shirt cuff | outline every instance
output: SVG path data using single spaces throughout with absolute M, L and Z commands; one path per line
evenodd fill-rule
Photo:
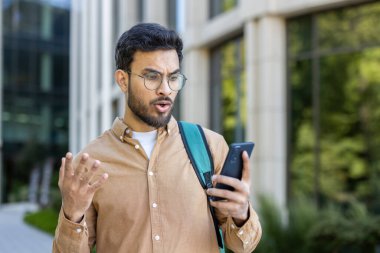
M 66 238 L 70 238 L 71 240 L 80 241 L 82 240 L 83 236 L 87 236 L 88 232 L 86 224 L 85 217 L 84 216 L 80 223 L 77 223 L 73 222 L 66 218 L 62 208 L 59 214 L 58 224 L 57 228 L 59 235 L 60 235 Z
M 240 227 L 235 224 L 232 217 L 230 215 L 227 219 L 227 230 L 229 230 L 229 234 L 234 235 L 239 238 L 243 245 L 243 248 L 247 248 L 247 247 L 251 248 L 253 245 L 257 244 L 256 242 L 258 238 L 261 238 L 261 225 L 260 225 L 258 217 L 256 213 L 253 209 L 251 205 L 249 205 L 249 217 L 247 221 Z

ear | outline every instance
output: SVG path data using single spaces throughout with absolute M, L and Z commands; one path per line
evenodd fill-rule
M 124 93 L 126 93 L 128 91 L 129 79 L 129 75 L 128 73 L 123 71 L 124 70 L 117 69 L 119 70 L 116 70 L 114 75 L 115 79 L 115 80 L 120 88 L 123 92 Z

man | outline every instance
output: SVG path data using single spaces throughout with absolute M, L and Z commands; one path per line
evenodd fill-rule
M 227 201 L 210 201 L 217 215 L 218 221 L 223 230 L 223 235 L 226 246 L 235 252 L 250 252 L 256 247 L 261 236 L 261 227 L 255 212 L 249 203 L 250 174 L 248 154 L 243 154 L 243 172 L 242 181 L 216 174 L 213 179 L 214 185 L 219 182 L 235 187 L 235 191 L 221 190 L 212 188 L 205 192 L 201 186 L 189 160 L 181 138 L 176 120 L 171 115 L 175 98 L 184 85 L 187 78 L 179 71 L 182 58 L 182 41 L 176 32 L 167 29 L 157 24 L 142 23 L 133 27 L 122 35 L 117 44 L 115 52 L 116 66 L 115 79 L 126 98 L 124 118 L 115 120 L 111 129 L 89 144 L 74 160 L 71 153 L 67 153 L 61 164 L 59 183 L 62 196 L 62 205 L 53 245 L 53 252 L 90 252 L 94 245 L 100 253 L 137 252 L 147 253 L 154 252 L 211 252 L 219 252 L 216 236 L 207 201 L 207 195 L 222 197 Z M 219 174 L 229 148 L 222 136 L 204 128 L 206 137 L 213 159 L 216 173 Z

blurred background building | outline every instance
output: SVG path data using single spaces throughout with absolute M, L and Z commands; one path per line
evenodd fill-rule
M 28 26 L 23 30 L 11 28 L 20 23 L 21 4 L 5 4 L 6 2 L 31 4 L 38 1 L 3 1 L 3 115 L 3 185 L 9 186 L 9 171 L 15 158 L 11 158 L 23 150 L 19 143 L 20 138 L 47 144 L 49 153 L 58 142 L 65 148 L 67 116 L 65 109 L 69 109 L 69 150 L 75 153 L 110 126 L 114 118 L 123 115 L 124 97 L 113 80 L 114 64 L 114 46 L 120 34 L 138 22 L 156 22 L 180 31 L 185 43 L 183 70 L 188 79 L 186 86 L 181 92 L 174 115 L 178 119 L 199 123 L 224 135 L 229 142 L 249 140 L 257 143 L 252 158 L 252 195 L 268 194 L 283 208 L 290 199 L 303 195 L 320 204 L 330 200 L 341 203 L 355 199 L 362 201 L 371 209 L 380 213 L 380 77 L 380 2 L 363 0 L 191 0 L 92 0 L 72 1 L 71 5 L 69 81 L 59 74 L 67 73 L 67 60 L 64 56 L 67 49 L 67 8 L 37 6 L 34 13 L 39 13 L 38 20 L 47 20 L 61 27 L 55 32 L 43 22 L 34 30 Z M 33 41 L 57 41 L 59 46 L 45 46 L 52 50 L 26 57 L 29 47 L 39 48 L 36 43 L 19 36 L 33 33 Z M 68 82 L 70 87 L 68 108 L 65 102 Z M 23 82 L 26 73 L 31 76 L 28 83 Z M 23 125 L 26 116 L 30 123 Z M 17 48 L 22 51 L 9 53 Z M 31 92 L 32 87 L 40 87 Z M 27 25 L 34 24 L 32 19 Z
M 249 140 L 257 143 L 251 160 L 254 195 L 263 193 L 271 195 L 280 206 L 284 206 L 288 199 L 301 195 L 314 198 L 318 204 L 328 200 L 341 202 L 358 199 L 375 209 L 379 208 L 380 138 L 380 40 L 380 5 L 379 1 L 347 0 L 293 0 L 289 1 L 271 0 L 197 0 L 193 1 L 179 0 L 121 0 L 107 1 L 75 1 L 72 6 L 70 76 L 70 150 L 77 152 L 88 142 L 110 126 L 115 117 L 123 115 L 123 95 L 113 80 L 114 65 L 113 49 L 119 35 L 138 22 L 157 22 L 177 30 L 182 34 L 185 44 L 183 70 L 189 81 L 179 97 L 175 118 L 199 123 L 223 134 L 229 142 Z
M 70 0 L 2 0 L 2 80 L 1 84 L 2 96 L 1 124 L 2 140 L 2 170 L 0 174 L 1 202 L 9 202 L 29 200 L 43 204 L 47 204 L 48 191 L 50 184 L 53 167 L 57 167 L 57 162 L 68 147 L 68 125 L 69 57 L 70 17 Z

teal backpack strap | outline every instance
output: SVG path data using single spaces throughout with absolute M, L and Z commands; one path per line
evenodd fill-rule
M 199 181 L 204 189 L 212 187 L 212 183 L 211 176 L 214 174 L 213 167 L 214 169 L 213 162 L 209 148 L 202 129 L 199 125 L 181 121 L 178 123 L 182 139 L 190 160 L 193 166 L 198 177 Z
M 211 178 L 214 173 L 214 169 L 213 160 L 202 127 L 198 125 L 182 121 L 179 121 L 178 124 L 180 132 L 186 151 L 201 185 L 203 189 L 207 189 L 213 187 Z M 224 253 L 224 243 L 222 234 L 222 230 L 219 228 L 218 223 L 214 210 L 210 204 L 209 205 L 210 197 L 207 198 L 210 211 L 212 216 L 217 239 L 220 250 L 221 253 Z

